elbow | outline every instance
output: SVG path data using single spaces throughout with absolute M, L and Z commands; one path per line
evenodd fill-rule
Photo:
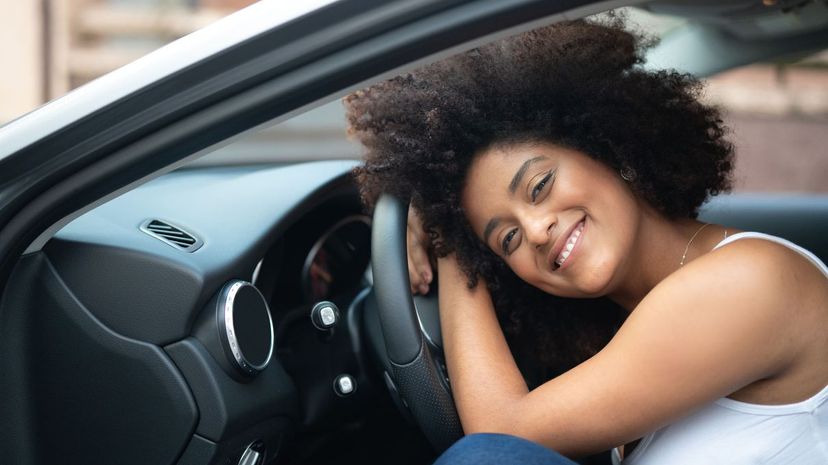
M 513 425 L 505 423 L 488 423 L 484 424 L 478 424 L 467 427 L 464 424 L 464 434 L 467 436 L 479 434 L 494 434 L 503 435 L 527 441 L 550 450 L 555 453 L 562 455 L 571 459 L 584 455 L 573 450 L 569 450 L 556 443 L 551 445 L 548 440 L 544 440 L 545 436 L 542 432 L 520 425 Z
M 511 406 L 498 406 L 498 407 L 472 413 L 470 412 L 460 412 L 460 417 L 463 430 L 466 435 L 486 433 L 502 434 L 526 438 L 526 434 L 527 426 L 523 420 L 525 416 L 520 414 L 520 410 Z
M 553 432 L 558 429 L 555 424 L 554 420 L 539 423 L 536 416 L 523 411 L 517 406 L 512 406 L 508 408 L 500 408 L 496 411 L 483 412 L 471 418 L 461 415 L 461 423 L 465 435 L 482 434 L 501 434 L 526 440 L 552 450 L 569 458 L 580 457 L 591 453 L 571 447 L 576 444 L 569 444 L 563 440 L 565 436 L 560 430 L 557 434 Z
M 470 424 L 463 422 L 463 430 L 465 435 L 480 434 L 484 433 L 495 434 L 502 434 L 506 435 L 517 436 L 517 430 L 501 424 L 487 421 L 488 422 L 477 422 Z
M 553 453 L 563 456 L 571 460 L 575 460 L 596 452 L 585 451 L 566 446 L 558 441 L 551 441 L 548 435 L 540 433 L 536 430 L 525 428 L 511 427 L 507 425 L 491 425 L 491 427 L 471 427 L 467 429 L 464 426 L 464 435 L 467 436 L 481 434 L 497 434 L 528 441 L 535 445 L 548 449 Z

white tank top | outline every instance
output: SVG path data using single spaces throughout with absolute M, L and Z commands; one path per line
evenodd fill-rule
M 781 405 L 768 405 L 754 404 L 723 398 L 674 423 L 645 436 L 629 456 L 622 460 L 617 449 L 612 450 L 613 463 L 624 465 L 732 465 L 767 464 L 828 465 L 828 385 L 814 396 L 797 403 Z M 715 249 L 742 238 L 759 238 L 776 242 L 797 251 L 815 264 L 828 278 L 828 267 L 812 253 L 784 239 L 760 233 L 745 232 L 732 235 L 718 244 Z

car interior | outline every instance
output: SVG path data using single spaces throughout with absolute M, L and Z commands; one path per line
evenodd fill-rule
M 440 448 L 409 409 L 409 398 L 399 392 L 373 285 L 372 213 L 363 206 L 351 173 L 358 159 L 250 161 L 234 154 L 232 143 L 216 155 L 182 166 L 84 212 L 54 233 L 39 251 L 22 255 L 7 283 L 0 302 L 2 351 L 2 463 L 259 464 L 375 463 L 426 464 L 436 458 Z M 687 22 L 652 51 L 649 67 L 673 66 L 702 76 L 778 55 L 805 55 L 828 44 L 828 9 L 823 2 L 780 2 L 774 9 L 755 1 L 707 2 L 671 1 L 642 5 L 651 12 L 684 18 Z M 724 194 L 709 201 L 700 218 L 790 239 L 828 262 L 828 196 L 821 194 Z M 414 297 L 416 320 L 427 346 L 440 360 L 439 312 L 434 294 Z M 610 464 L 609 453 L 581 459 L 582 464 Z M 795 25 L 778 19 L 792 13 L 808 19 Z M 712 47 L 725 51 L 721 56 L 709 53 Z M 783 39 L 764 40 L 762 34 Z

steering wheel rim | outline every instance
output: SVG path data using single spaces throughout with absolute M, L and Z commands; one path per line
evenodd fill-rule
M 438 364 L 438 358 L 423 336 L 410 290 L 407 262 L 406 235 L 408 205 L 393 196 L 383 194 L 376 204 L 372 225 L 372 270 L 380 324 L 393 373 L 389 373 L 404 404 L 433 447 L 438 451 L 443 451 L 463 435 L 462 429 L 450 389 Z

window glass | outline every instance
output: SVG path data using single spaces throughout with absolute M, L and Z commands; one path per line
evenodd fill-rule
M 734 191 L 775 192 L 828 192 L 828 151 L 828 50 L 798 60 L 756 64 L 721 73 L 708 79 L 705 96 L 706 101 L 720 105 L 725 111 L 725 120 L 732 131 L 731 137 L 736 147 L 737 158 Z
M 45 102 L 52 100 L 85 83 L 137 59 L 170 42 L 205 26 L 239 9 L 252 4 L 256 0 L 44 0 L 6 2 L 0 20 L 0 62 L 7 71 L 0 82 L 0 125 L 34 109 Z

